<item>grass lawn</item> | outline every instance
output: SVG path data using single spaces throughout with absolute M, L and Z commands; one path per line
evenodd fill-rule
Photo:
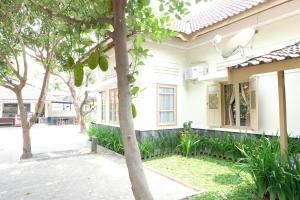
M 193 158 L 188 158 L 180 156 L 171 156 L 167 157 L 159 158 L 145 161 L 144 164 L 148 167 L 173 177 L 198 189 L 207 192 L 203 195 L 191 198 L 194 200 L 217 200 L 221 199 L 240 200 L 246 200 L 255 199 L 254 188 L 250 175 L 245 173 L 241 172 L 239 166 L 233 162 L 204 156 Z

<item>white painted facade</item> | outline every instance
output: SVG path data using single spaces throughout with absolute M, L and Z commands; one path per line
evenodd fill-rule
M 250 129 L 246 130 L 236 127 L 224 127 L 221 121 L 217 129 L 209 127 L 208 115 L 207 88 L 209 84 L 227 81 L 227 67 L 231 66 L 245 60 L 239 53 L 225 60 L 217 50 L 213 46 L 212 41 L 215 35 L 219 34 L 224 36 L 219 48 L 222 48 L 230 38 L 240 30 L 249 27 L 254 27 L 258 32 L 250 43 L 252 50 L 247 51 L 247 56 L 253 56 L 268 52 L 300 41 L 300 0 L 295 0 L 275 7 L 203 35 L 192 41 L 186 42 L 176 39 L 160 44 L 148 42 L 145 45 L 153 56 L 149 58 L 145 61 L 145 65 L 141 68 L 137 85 L 145 89 L 134 101 L 138 111 L 138 115 L 134 121 L 136 130 L 154 130 L 172 128 L 181 128 L 183 123 L 187 121 L 193 121 L 193 127 L 203 129 L 212 129 L 230 131 L 245 131 L 250 133 L 255 132 Z M 279 120 L 277 78 L 276 73 L 265 74 L 257 75 L 258 119 L 258 133 L 276 134 L 279 129 Z M 286 84 L 287 116 L 288 132 L 296 136 L 300 136 L 300 127 L 298 114 L 300 113 L 300 70 L 294 70 L 292 71 L 286 71 Z M 158 126 L 157 104 L 157 84 L 177 85 L 177 124 L 172 126 Z M 97 123 L 117 126 L 117 123 L 109 123 L 109 90 L 116 87 L 116 79 L 114 75 L 114 59 L 113 52 L 111 52 L 110 61 L 110 71 L 106 73 L 100 73 L 100 79 L 98 83 L 97 90 L 106 92 L 106 114 L 105 121 L 100 120 L 101 106 L 101 95 L 98 94 Z M 203 62 L 208 63 L 209 67 L 207 75 L 195 81 L 188 81 L 184 80 L 184 73 L 187 68 Z

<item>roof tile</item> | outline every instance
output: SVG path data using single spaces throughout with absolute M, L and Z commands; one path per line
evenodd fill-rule
M 287 46 L 283 48 L 275 50 L 267 54 L 252 58 L 245 62 L 244 62 L 231 67 L 233 68 L 239 68 L 256 65 L 261 64 L 268 63 L 285 60 L 295 58 L 300 57 L 300 42 L 298 42 L 293 45 Z
M 189 34 L 191 33 L 207 27 L 224 20 L 235 15 L 237 15 L 253 7 L 270 0 L 217 0 L 211 4 L 211 6 L 203 8 L 200 7 L 198 13 L 187 17 L 181 20 L 176 20 L 172 25 L 172 29 L 178 32 Z

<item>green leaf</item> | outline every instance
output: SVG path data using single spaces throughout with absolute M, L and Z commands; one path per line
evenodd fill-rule
M 101 70 L 105 72 L 106 71 L 108 70 L 108 66 L 109 64 L 106 56 L 102 55 L 99 57 L 99 66 Z
M 142 0 L 143 6 L 148 6 L 150 4 L 150 0 Z
M 142 43 L 143 41 L 144 43 L 144 36 L 142 35 L 137 35 L 134 41 L 135 48 L 140 48 Z
M 74 63 L 74 59 L 70 56 L 67 58 L 66 68 L 69 70 L 73 68 Z
M 88 64 L 89 68 L 93 70 L 97 67 L 99 59 L 99 54 L 97 52 L 93 52 L 93 54 L 92 52 L 88 59 Z
M 131 94 L 134 96 L 138 93 L 140 88 L 136 86 L 131 89 Z
M 76 87 L 80 87 L 82 85 L 84 74 L 83 66 L 82 64 L 78 62 L 78 63 L 75 64 L 74 69 L 74 82 Z
M 136 118 L 137 114 L 136 108 L 134 104 L 132 103 L 131 107 L 132 113 L 133 118 Z

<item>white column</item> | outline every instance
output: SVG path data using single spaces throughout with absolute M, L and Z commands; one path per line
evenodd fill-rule
M 283 156 L 287 155 L 288 149 L 288 139 L 287 128 L 286 109 L 286 103 L 285 84 L 285 78 L 284 71 L 279 71 L 277 72 L 278 80 L 278 86 L 279 104 L 279 110 L 280 128 L 280 143 L 281 153 Z

